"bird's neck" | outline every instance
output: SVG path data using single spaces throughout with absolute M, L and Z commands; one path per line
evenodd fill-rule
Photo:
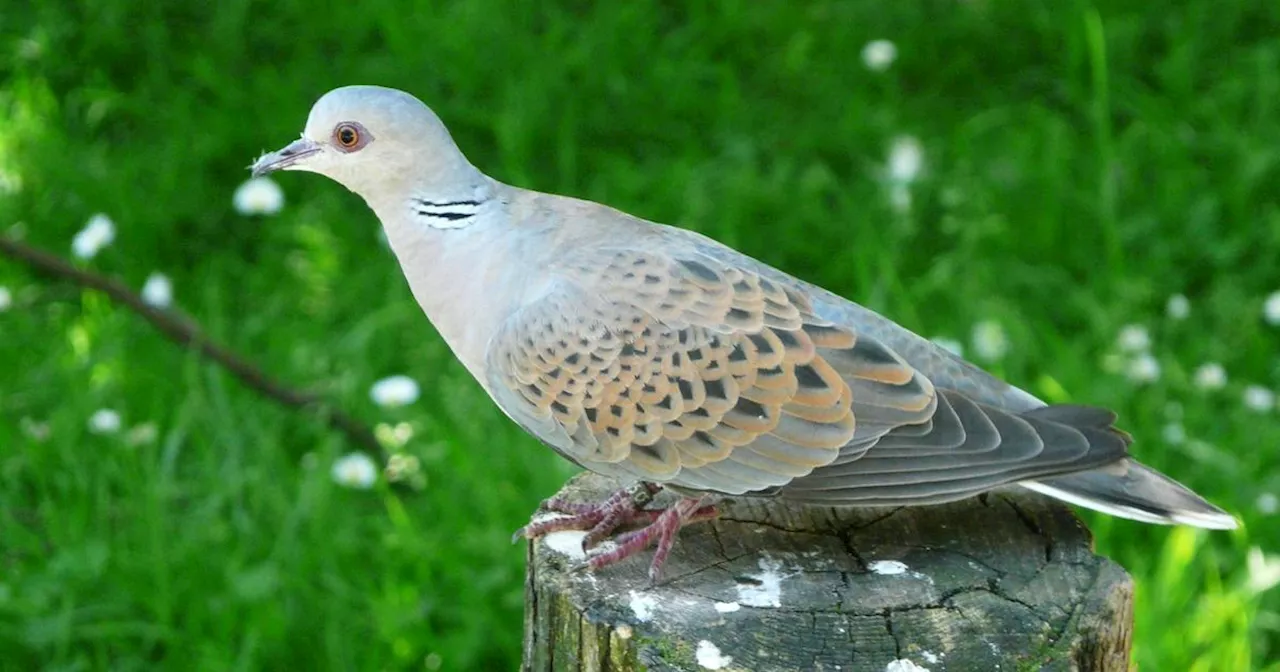
M 511 310 L 499 304 L 510 294 L 502 290 L 520 281 L 511 274 L 520 265 L 511 263 L 511 236 L 507 234 L 503 211 L 504 203 L 497 193 L 499 185 L 491 182 L 468 189 L 431 193 L 417 191 L 407 200 L 372 205 L 383 225 L 389 242 L 417 302 L 458 358 L 478 380 L 484 383 L 482 366 L 487 344 Z

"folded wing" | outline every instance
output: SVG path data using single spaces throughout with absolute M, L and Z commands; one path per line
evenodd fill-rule
M 887 504 L 947 501 L 1021 479 L 1078 471 L 1117 460 L 1124 455 L 1129 438 L 1112 428 L 1109 412 L 1080 407 L 1047 407 L 1015 414 L 978 404 L 956 391 L 939 389 L 882 342 L 819 318 L 802 289 L 696 253 L 677 256 L 650 251 L 621 249 L 578 255 L 555 270 L 559 280 L 509 319 L 488 349 L 487 385 L 508 415 L 573 461 L 594 471 L 696 490 L 733 494 L 758 493 L 829 504 Z

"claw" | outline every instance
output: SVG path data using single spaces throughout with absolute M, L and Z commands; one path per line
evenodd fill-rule
M 582 541 L 582 551 L 589 554 L 587 560 L 570 568 L 572 572 L 596 570 L 620 561 L 643 550 L 656 541 L 657 545 L 648 572 L 650 588 L 658 582 L 662 568 L 681 529 L 685 524 L 715 518 L 719 513 L 714 505 L 703 505 L 703 498 L 685 498 L 665 509 L 643 509 L 662 488 L 650 483 L 640 483 L 632 487 L 616 492 L 599 504 L 590 505 L 573 502 L 557 497 L 544 501 L 542 509 L 568 515 L 532 522 L 519 530 L 513 536 L 513 543 L 521 538 L 534 539 L 556 531 L 573 530 L 587 531 Z M 614 536 L 615 547 L 592 555 L 588 553 L 622 527 L 642 522 L 641 527 Z

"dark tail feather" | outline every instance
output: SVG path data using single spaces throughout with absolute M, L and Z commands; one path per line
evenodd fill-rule
M 1235 529 L 1238 524 L 1235 518 L 1205 500 L 1187 488 L 1158 472 L 1131 459 L 1124 459 L 1105 467 L 1068 475 L 1017 483 L 1023 487 L 1074 504 L 1120 517 L 1156 524 L 1179 524 L 1210 529 Z

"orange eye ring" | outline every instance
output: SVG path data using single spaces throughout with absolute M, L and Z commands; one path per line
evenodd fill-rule
M 357 149 L 361 143 L 361 135 L 360 130 L 355 124 L 349 123 L 342 123 L 335 127 L 333 134 L 334 139 L 339 146 L 344 149 L 351 150 Z

